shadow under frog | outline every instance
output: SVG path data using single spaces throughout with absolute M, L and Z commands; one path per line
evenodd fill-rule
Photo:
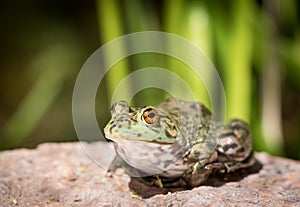
M 218 170 L 213 171 L 211 175 L 209 176 L 205 182 L 200 185 L 200 186 L 204 186 L 219 187 L 227 183 L 228 182 L 237 182 L 241 180 L 251 174 L 254 174 L 260 171 L 262 167 L 261 163 L 255 159 L 254 160 L 254 164 L 251 166 L 246 168 L 242 168 L 230 173 L 222 173 Z M 135 195 L 142 198 L 149 198 L 156 195 L 161 194 L 166 194 L 170 192 L 173 193 L 178 191 L 189 190 L 193 188 L 195 187 L 180 187 L 162 188 L 157 186 L 145 184 L 147 183 L 147 178 L 149 183 L 154 178 L 148 177 L 141 178 L 135 177 L 131 177 L 131 179 L 128 185 L 130 189 L 133 193 Z

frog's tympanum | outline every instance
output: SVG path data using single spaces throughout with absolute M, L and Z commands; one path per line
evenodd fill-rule
M 206 181 L 207 177 L 215 171 L 226 173 L 253 165 L 251 136 L 247 123 L 237 119 L 232 120 L 225 126 L 217 122 L 209 110 L 203 104 L 195 102 L 188 102 L 169 98 L 164 102 L 157 106 L 149 106 L 137 108 L 130 107 L 128 103 L 124 101 L 120 101 L 114 104 L 111 109 L 112 118 L 107 125 L 104 130 L 106 138 L 113 141 L 117 154 L 117 160 L 121 161 L 131 176 L 141 177 L 147 184 L 154 185 L 161 187 L 193 187 L 201 184 Z M 115 160 L 109 170 L 114 170 L 117 166 Z

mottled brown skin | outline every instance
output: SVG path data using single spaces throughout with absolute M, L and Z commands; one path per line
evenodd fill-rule
M 118 155 L 117 161 L 121 161 L 131 176 L 143 177 L 143 180 L 150 185 L 156 185 L 160 187 L 193 187 L 202 184 L 213 171 L 230 172 L 242 168 L 249 167 L 254 163 L 252 157 L 252 147 L 251 134 L 247 124 L 240 120 L 236 119 L 232 120 L 225 126 L 215 121 L 211 113 L 203 104 L 195 102 L 187 102 L 171 98 L 155 107 L 149 106 L 138 108 L 130 107 L 127 102 L 123 101 L 115 103 L 112 107 L 112 118 L 104 130 L 106 137 L 114 142 L 116 151 Z M 114 161 L 112 171 L 116 166 Z

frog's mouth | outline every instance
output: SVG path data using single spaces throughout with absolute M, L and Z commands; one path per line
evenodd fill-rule
M 161 139 L 157 138 L 151 140 L 147 140 L 136 138 L 131 138 L 117 137 L 105 134 L 105 137 L 108 139 L 117 143 L 126 142 L 138 142 L 143 143 L 147 144 L 146 143 L 150 144 L 151 143 L 155 144 L 168 145 L 172 145 L 174 142 L 174 140 L 170 141 L 165 141 Z

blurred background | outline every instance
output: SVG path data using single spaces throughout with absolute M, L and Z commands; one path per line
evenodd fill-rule
M 34 148 L 39 143 L 53 141 L 58 142 L 77 141 L 72 119 L 72 94 L 76 78 L 83 64 L 94 51 L 107 42 L 128 33 L 151 30 L 168 32 L 179 35 L 189 40 L 204 51 L 217 68 L 225 88 L 227 99 L 227 118 L 236 117 L 244 119 L 250 123 L 253 133 L 255 151 L 263 151 L 300 160 L 300 13 L 300 6 L 298 0 L 226 0 L 222 1 L 212 0 L 155 0 L 151 1 L 135 0 L 97 0 L 93 1 L 65 0 L 33 0 L 23 1 L 11 0 L 1 2 L 0 13 L 1 28 L 0 99 L 0 150 L 24 147 Z M 157 54 L 144 54 L 124 59 L 114 66 L 100 84 L 96 102 L 102 109 L 96 109 L 100 128 L 105 126 L 110 117 L 110 99 L 115 88 L 126 75 L 140 68 L 153 66 L 167 68 L 176 73 L 189 83 L 194 92 L 198 92 L 197 99 L 209 106 L 209 101 L 203 86 L 187 66 L 177 60 Z M 138 92 L 133 101 L 135 105 L 157 104 L 164 100 L 166 92 L 152 88 Z

